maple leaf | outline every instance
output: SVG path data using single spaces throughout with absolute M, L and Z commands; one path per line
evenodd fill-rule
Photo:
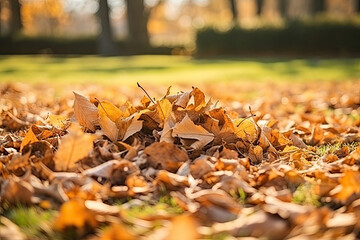
M 74 110 L 75 116 L 79 124 L 84 127 L 94 132 L 95 131 L 95 127 L 98 121 L 98 108 L 93 104 L 85 97 L 75 92 L 73 92 L 75 97 L 74 104 Z
M 55 155 L 54 159 L 55 163 L 55 169 L 58 171 L 66 171 L 75 167 L 75 163 L 81 159 L 87 156 L 89 152 L 93 147 L 93 142 L 97 137 L 96 135 L 84 133 L 81 130 L 77 125 L 74 124 L 69 127 L 69 134 L 63 137 L 60 145 L 58 150 Z
M 175 124 L 172 135 L 174 137 L 178 137 L 186 139 L 194 139 L 198 141 L 196 141 L 189 146 L 193 148 L 198 149 L 204 147 L 205 145 L 209 143 L 214 139 L 214 135 L 206 130 L 202 127 L 194 124 L 188 116 L 187 114 L 180 123 Z

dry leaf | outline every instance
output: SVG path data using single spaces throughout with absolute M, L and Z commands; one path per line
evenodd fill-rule
M 118 138 L 119 132 L 119 131 L 115 123 L 115 122 L 112 121 L 104 111 L 99 111 L 100 119 L 99 117 L 99 122 L 101 129 L 105 136 L 107 136 L 111 141 L 116 142 Z
M 83 229 L 87 226 L 95 228 L 98 224 L 95 218 L 95 215 L 91 211 L 86 208 L 84 201 L 80 200 L 70 200 L 62 205 L 60 209 L 59 215 L 55 223 L 56 228 L 60 230 L 64 230 L 69 227 L 75 227 L 79 229 Z
M 156 108 L 160 119 L 164 122 L 167 120 L 171 113 L 172 109 L 172 105 L 169 100 L 165 98 L 166 99 L 160 100 L 162 101 L 157 101 L 157 105 Z
M 34 125 L 31 125 L 31 126 L 24 138 L 22 142 L 21 143 L 20 150 L 21 152 L 23 148 L 27 145 L 31 143 L 37 142 L 38 140 L 38 139 L 35 134 L 33 129 L 37 126 Z
M 180 215 L 182 216 L 177 216 L 172 219 L 172 225 L 169 232 L 168 236 L 165 238 L 168 240 L 193 240 L 198 239 L 199 235 L 197 229 L 197 224 L 196 220 L 192 217 L 188 215 Z
M 75 163 L 88 155 L 90 150 L 92 150 L 93 146 L 93 141 L 98 137 L 95 135 L 84 133 L 81 130 L 77 125 L 74 124 L 69 127 L 69 134 L 63 137 L 60 145 L 58 150 L 55 155 L 54 159 L 55 163 L 55 169 L 58 171 L 66 171 L 75 167 Z
M 95 131 L 95 127 L 98 121 L 98 111 L 97 107 L 88 100 L 88 99 L 81 95 L 74 92 L 75 99 L 74 102 L 74 111 L 76 119 L 80 125 L 94 132 Z
M 167 170 L 171 172 L 176 172 L 181 165 L 185 162 L 189 160 L 189 159 L 186 153 L 178 148 L 177 146 L 171 143 L 163 142 L 158 143 L 154 143 L 146 148 L 145 147 L 144 153 L 146 156 L 148 162 L 152 167 L 156 168 L 161 167 L 161 169 Z
M 194 124 L 188 116 L 187 114 L 180 123 L 175 124 L 172 135 L 174 137 L 178 137 L 186 139 L 193 139 L 198 140 L 189 146 L 195 149 L 199 149 L 203 147 L 209 143 L 214 139 L 214 135 L 206 130 L 202 127 Z

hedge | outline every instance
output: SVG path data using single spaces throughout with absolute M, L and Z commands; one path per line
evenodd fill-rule
M 237 27 L 225 32 L 218 31 L 215 29 L 209 28 L 201 30 L 197 33 L 196 42 L 198 56 L 238 55 L 300 55 L 311 56 L 319 55 L 360 56 L 360 24 L 352 22 L 333 22 L 315 21 L 311 22 L 297 21 L 288 23 L 282 27 L 274 27 L 266 26 L 252 29 L 248 29 Z
M 76 55 L 91 54 L 98 54 L 97 49 L 97 37 L 75 38 L 47 37 L 43 37 L 39 36 L 35 37 L 19 36 L 14 37 L 4 36 L 0 38 L 0 54 L 37 54 L 42 53 L 66 55 L 72 54 Z M 149 47 L 141 48 L 133 46 L 131 43 L 123 41 L 116 41 L 117 52 L 113 55 L 123 55 L 146 54 L 171 54 L 173 48 L 167 47 Z

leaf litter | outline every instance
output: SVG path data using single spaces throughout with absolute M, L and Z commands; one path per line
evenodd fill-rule
M 6 212 L 19 205 L 35 206 L 44 211 L 49 209 L 58 211 L 44 236 L 53 230 L 64 237 L 91 239 L 199 239 L 223 236 L 275 239 L 332 239 L 341 237 L 348 239 L 360 238 L 360 171 L 360 87 L 358 82 L 349 83 L 313 84 L 291 89 L 281 86 L 258 89 L 261 97 L 249 100 L 237 98 L 236 87 L 230 93 L 216 92 L 214 87 L 205 88 L 213 98 L 218 97 L 225 107 L 206 99 L 204 92 L 197 88 L 171 95 L 170 87 L 162 98 L 155 100 L 146 92 L 133 90 L 126 99 L 119 100 L 114 90 L 98 91 L 89 97 L 78 93 L 55 100 L 40 94 L 36 95 L 36 89 L 24 89 L 16 85 L 1 85 L 0 114 L 0 162 L 1 238 L 10 239 L 12 235 L 25 240 L 24 232 L 7 218 Z M 241 87 L 250 91 L 258 85 Z M 128 100 L 139 101 L 140 105 L 134 105 Z

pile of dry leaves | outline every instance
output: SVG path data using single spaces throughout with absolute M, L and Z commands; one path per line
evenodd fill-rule
M 206 100 L 204 93 L 197 88 L 171 95 L 170 87 L 164 96 L 157 100 L 144 96 L 136 106 L 127 101 L 112 103 L 111 99 L 103 100 L 101 92 L 89 97 L 75 92 L 72 99 L 64 98 L 54 100 L 34 90 L 28 91 L 9 85 L 1 86 L 0 111 L 0 199 L 3 210 L 17 204 L 36 205 L 42 208 L 60 210 L 51 228 L 60 232 L 65 232 L 72 229 L 78 237 L 92 239 L 188 239 L 207 238 L 222 233 L 236 237 L 263 237 L 269 239 L 332 239 L 342 237 L 349 239 L 360 237 L 360 146 L 360 101 L 359 84 L 355 82 L 348 85 L 334 84 L 295 89 L 266 89 L 273 96 L 267 99 L 259 98 L 251 102 L 252 109 L 244 102 L 236 102 L 236 93 L 231 93 L 232 98 L 225 100 L 230 108 L 226 109 L 211 100 Z M 129 209 L 136 207 L 155 206 L 166 195 L 180 211 L 174 212 L 163 210 L 155 211 L 150 214 L 129 214 Z M 15 230 L 7 218 L 1 217 L 3 237 Z M 327 151 L 328 144 L 338 147 Z M 138 95 L 143 95 L 139 88 Z

